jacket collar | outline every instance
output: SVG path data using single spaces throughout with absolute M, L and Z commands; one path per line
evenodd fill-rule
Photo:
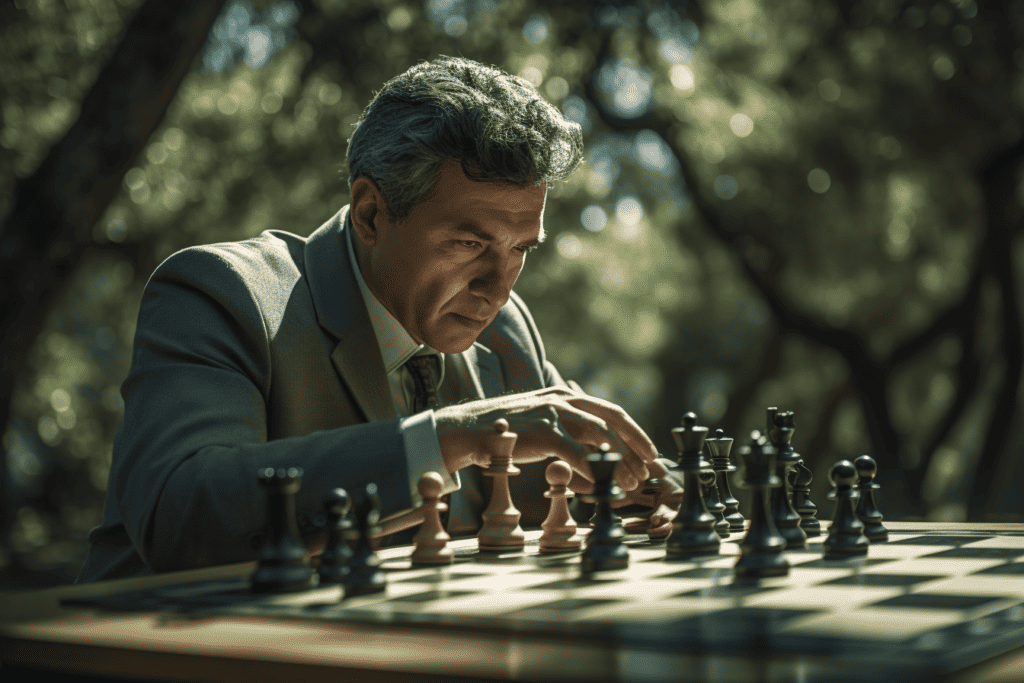
M 335 367 L 369 422 L 394 418 L 396 413 L 390 393 L 384 363 L 373 327 L 348 256 L 346 243 L 348 210 L 347 205 L 308 237 L 304 251 L 306 275 L 319 325 L 339 341 L 331 355 Z M 476 342 L 464 355 L 469 376 L 462 380 L 462 398 L 479 398 L 498 395 L 504 391 L 500 361 L 494 353 Z

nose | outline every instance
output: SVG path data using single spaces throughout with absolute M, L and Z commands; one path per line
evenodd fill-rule
M 516 265 L 512 261 L 512 257 L 495 254 L 483 261 L 481 271 L 469 282 L 469 289 L 472 294 L 483 298 L 496 309 L 502 307 L 506 303 L 521 268 L 521 264 Z

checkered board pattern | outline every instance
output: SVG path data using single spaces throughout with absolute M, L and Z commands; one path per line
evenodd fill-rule
M 341 588 L 324 586 L 300 593 L 259 596 L 249 595 L 244 579 L 176 587 L 121 598 L 120 608 L 171 608 L 188 611 L 289 618 L 339 620 L 528 633 L 550 637 L 594 638 L 663 650 L 729 654 L 847 658 L 852 662 L 880 661 L 920 673 L 952 671 L 1024 645 L 1024 533 L 891 532 L 889 542 L 871 545 L 867 559 L 840 561 L 822 560 L 822 537 L 810 539 L 806 549 L 785 552 L 791 566 L 788 576 L 756 581 L 737 581 L 732 570 L 740 552 L 738 535 L 723 540 L 720 555 L 683 561 L 665 560 L 665 545 L 652 543 L 644 536 L 628 536 L 629 568 L 585 577 L 580 574 L 578 553 L 540 555 L 533 532 L 523 553 L 479 553 L 475 540 L 453 542 L 455 563 L 439 568 L 411 567 L 407 547 L 379 551 L 389 579 L 386 593 L 341 599 Z

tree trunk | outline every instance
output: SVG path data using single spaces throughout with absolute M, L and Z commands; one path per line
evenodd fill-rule
M 84 99 L 78 119 L 60 141 L 54 145 L 34 173 L 16 184 L 11 210 L 0 225 L 0 436 L 6 432 L 11 412 L 13 391 L 28 354 L 51 310 L 93 239 L 93 228 L 115 196 L 126 171 L 131 168 L 150 137 L 161 122 L 183 79 L 192 67 L 225 0 L 148 0 L 131 16 L 122 39 Z M 6 448 L 0 445 L 0 530 L 5 540 L 10 527 Z

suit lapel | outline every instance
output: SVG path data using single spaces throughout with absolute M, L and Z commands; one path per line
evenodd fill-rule
M 465 353 L 467 364 L 473 383 L 473 389 L 479 398 L 499 396 L 505 392 L 505 386 L 500 361 L 495 353 L 480 343 L 476 343 Z
M 386 420 L 396 416 L 378 343 L 349 260 L 345 228 L 348 208 L 345 207 L 310 236 L 305 247 L 305 260 L 306 272 L 319 324 L 339 341 L 330 357 L 334 366 L 368 421 Z

